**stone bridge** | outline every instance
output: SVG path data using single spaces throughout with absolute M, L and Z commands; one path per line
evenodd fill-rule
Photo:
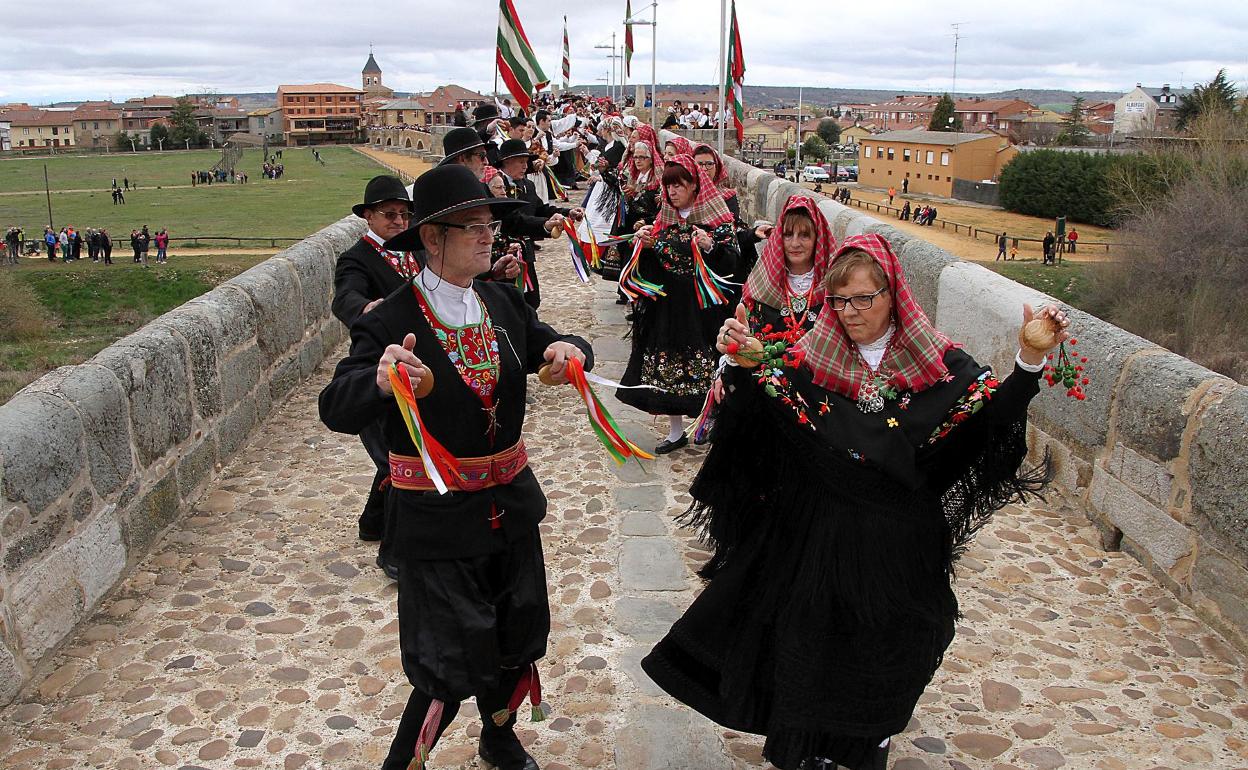
M 334 256 L 357 238 L 362 223 L 348 217 L 154 322 L 80 366 L 57 369 L 0 407 L 0 694 L 0 766 L 7 768 L 377 767 L 409 691 L 398 665 L 393 588 L 371 565 L 373 549 L 354 538 L 354 520 L 371 472 L 358 442 L 322 429 L 314 399 L 343 348 L 344 330 L 328 313 Z M 895 768 L 1098 768 L 1248 768 L 1244 466 L 1246 389 L 1094 318 L 1074 313 L 1093 379 L 1083 404 L 1046 391 L 1032 406 L 1034 446 L 1053 450 L 1061 474 L 1047 501 L 1002 510 L 965 559 L 957 588 L 964 614 L 955 643 L 894 752 Z M 763 768 L 758 739 L 716 728 L 666 698 L 639 672 L 638 659 L 700 588 L 692 571 L 707 555 L 694 536 L 674 523 L 703 450 L 685 450 L 647 465 L 616 468 L 596 445 L 569 390 L 537 388 L 527 431 L 534 464 L 552 502 L 544 531 L 554 621 L 546 670 L 555 718 L 522 728 L 521 735 L 546 768 Z M 1020 304 L 1040 296 L 849 209 L 822 201 L 837 236 L 878 231 L 896 245 L 922 303 L 940 327 L 999 368 L 1009 362 Z M 593 340 L 604 375 L 619 376 L 627 355 L 625 326 L 610 283 L 576 283 L 558 244 L 543 250 L 544 316 Z M 747 218 L 773 218 L 789 194 L 808 191 L 733 162 Z M 474 767 L 475 726 L 460 718 L 434 755 L 434 767 Z M 612 412 L 643 445 L 661 433 L 648 417 L 615 404 Z

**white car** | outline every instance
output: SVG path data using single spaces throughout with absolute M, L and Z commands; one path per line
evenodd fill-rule
M 819 166 L 812 165 L 804 167 L 801 173 L 802 181 L 811 182 L 830 182 L 830 177 L 827 171 Z

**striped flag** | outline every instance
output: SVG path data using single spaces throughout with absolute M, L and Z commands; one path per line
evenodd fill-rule
M 563 47 L 562 52 L 562 87 L 565 91 L 569 88 L 570 74 L 570 50 L 566 16 L 564 16 L 563 38 L 562 43 Z
M 533 94 L 550 84 L 540 67 L 511 0 L 500 0 L 500 13 L 497 37 L 496 57 L 498 69 L 510 93 L 516 100 L 520 108 L 527 111 L 530 106 Z
M 726 76 L 728 89 L 732 96 L 732 111 L 734 119 L 736 135 L 739 147 L 744 140 L 744 131 L 743 78 L 745 70 L 740 32 L 736 16 L 734 0 L 732 5 L 727 66 Z
M 626 23 L 625 26 L 624 49 L 624 58 L 625 78 L 631 76 L 631 70 L 630 65 L 634 47 L 632 24 Z M 631 5 L 631 0 L 626 0 L 626 22 L 632 18 Z

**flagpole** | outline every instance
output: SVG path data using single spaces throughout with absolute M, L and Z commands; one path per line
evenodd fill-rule
M 718 69 L 719 75 L 718 104 L 717 121 L 718 119 L 717 142 L 718 153 L 722 157 L 724 153 L 724 122 L 723 118 L 725 103 L 725 87 L 727 75 L 726 54 L 726 33 L 725 29 L 727 17 L 727 0 L 721 0 L 721 10 L 720 23 L 718 28 L 720 32 L 719 63 Z
M 497 104 L 498 98 L 498 89 L 499 67 L 498 62 L 499 50 L 497 36 L 499 33 L 497 28 L 496 30 L 496 51 L 494 73 L 494 77 L 493 98 Z M 503 19 L 503 11 L 500 3 L 499 25 L 501 26 Z

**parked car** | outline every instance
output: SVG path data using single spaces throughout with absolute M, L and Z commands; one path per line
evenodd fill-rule
M 820 166 L 814 165 L 810 165 L 803 168 L 801 175 L 802 181 L 811 182 L 826 182 L 831 180 L 830 175 Z

